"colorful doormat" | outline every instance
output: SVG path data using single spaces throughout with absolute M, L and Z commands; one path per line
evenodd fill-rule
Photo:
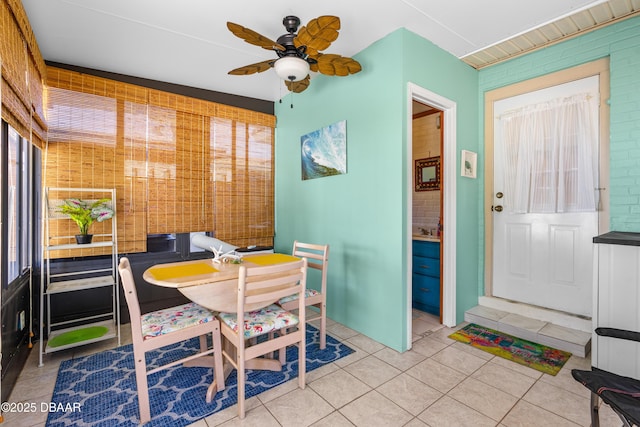
M 115 349 L 61 362 L 51 404 L 57 411 L 49 412 L 46 426 L 138 426 L 139 412 L 132 348 L 130 344 Z M 186 367 L 179 365 L 148 376 L 152 421 L 144 426 L 185 426 L 236 403 L 237 397 L 236 370 L 232 371 L 225 382 L 226 388 L 217 394 L 209 405 L 205 400 L 207 388 L 212 380 L 212 368 Z M 247 370 L 246 399 L 285 382 L 297 377 L 297 348 L 290 346 L 287 350 L 287 362 L 281 372 Z M 308 372 L 348 355 L 355 351 L 327 334 L 326 349 L 319 350 L 319 334 L 317 329 L 307 325 L 306 335 L 307 347 L 306 360 Z M 194 338 L 186 343 L 169 346 L 147 353 L 148 369 L 197 351 L 199 347 L 198 339 Z
M 491 329 L 474 324 L 470 324 L 450 335 L 449 338 L 465 343 L 492 354 L 515 362 L 548 374 L 555 376 L 570 357 L 571 353 L 563 351 L 522 339 Z

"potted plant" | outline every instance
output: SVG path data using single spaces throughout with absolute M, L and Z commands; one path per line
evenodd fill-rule
M 78 244 L 86 244 L 91 243 L 92 235 L 87 233 L 90 227 L 94 222 L 101 222 L 113 217 L 114 211 L 107 204 L 111 199 L 100 199 L 96 201 L 86 201 L 73 198 L 65 200 L 63 205 L 60 208 L 60 212 L 67 215 L 79 226 L 80 234 L 75 236 Z

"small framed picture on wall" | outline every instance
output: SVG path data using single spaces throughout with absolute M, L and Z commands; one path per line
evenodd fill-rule
M 465 150 L 461 150 L 461 176 L 475 179 L 477 176 L 477 153 Z

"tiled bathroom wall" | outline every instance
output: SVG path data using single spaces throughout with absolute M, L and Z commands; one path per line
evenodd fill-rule
M 436 113 L 414 119 L 413 122 L 413 141 L 414 181 L 415 179 L 415 160 L 441 156 L 441 130 L 437 126 L 440 114 Z M 440 190 L 433 190 L 431 191 L 414 191 L 413 196 L 413 226 L 412 230 L 414 234 L 422 234 L 421 228 L 428 230 L 434 230 L 434 235 L 440 216 Z

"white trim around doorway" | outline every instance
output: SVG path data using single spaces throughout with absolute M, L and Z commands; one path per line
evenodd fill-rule
M 407 348 L 411 348 L 412 342 L 412 249 L 412 212 L 413 190 L 412 143 L 412 104 L 414 100 L 434 107 L 443 111 L 444 115 L 443 160 L 442 186 L 444 190 L 443 197 L 443 223 L 445 227 L 443 247 L 443 257 L 442 284 L 443 294 L 442 319 L 445 326 L 452 327 L 456 325 L 456 195 L 457 161 L 456 126 L 457 120 L 456 103 L 424 88 L 409 82 L 407 100 L 407 194 L 406 219 L 407 263 Z

